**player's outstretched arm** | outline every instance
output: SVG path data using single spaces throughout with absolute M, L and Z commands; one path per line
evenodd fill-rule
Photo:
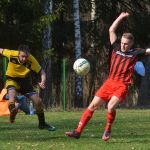
M 118 26 L 124 18 L 128 17 L 129 15 L 130 14 L 126 12 L 122 12 L 116 19 L 112 24 L 109 29 L 109 35 L 111 44 L 113 44 L 116 40 L 117 39 L 116 30 Z

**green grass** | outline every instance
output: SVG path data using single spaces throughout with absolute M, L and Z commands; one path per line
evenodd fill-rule
M 117 109 L 117 117 L 112 130 L 112 136 L 108 142 L 104 142 L 100 139 L 103 132 L 105 125 L 106 110 L 96 111 L 93 117 L 86 127 L 80 139 L 74 139 L 65 137 L 64 132 L 69 131 L 75 128 L 82 113 L 82 111 L 76 112 L 46 112 L 46 120 L 56 126 L 57 130 L 53 132 L 50 132 L 46 130 L 39 130 L 37 127 L 37 119 L 36 115 L 32 116 L 27 116 L 20 112 L 17 116 L 16 123 L 12 124 L 8 123 L 8 117 L 0 117 L 0 150 L 150 150 L 150 110 L 127 110 Z

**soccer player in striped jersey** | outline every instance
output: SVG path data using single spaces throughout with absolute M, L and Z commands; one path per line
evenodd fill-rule
M 105 130 L 102 136 L 102 140 L 106 141 L 110 138 L 112 125 L 115 119 L 116 113 L 116 106 L 125 99 L 128 90 L 128 86 L 132 81 L 132 77 L 134 70 L 134 66 L 137 61 L 139 56 L 141 55 L 150 54 L 150 48 L 145 49 L 135 48 L 134 47 L 134 36 L 130 33 L 124 33 L 121 38 L 121 42 L 117 43 L 117 38 L 116 31 L 119 25 L 125 18 L 129 17 L 129 13 L 125 12 L 122 12 L 116 19 L 110 27 L 109 29 L 109 33 L 110 41 L 112 48 L 111 58 L 110 69 L 108 78 L 98 90 L 88 108 L 83 113 L 76 129 L 71 132 L 65 132 L 65 133 L 68 137 L 79 138 L 83 130 L 87 123 L 91 118 L 95 110 L 102 106 L 105 102 L 109 103 L 107 105 L 107 110 L 108 110 L 106 118 L 106 123 Z

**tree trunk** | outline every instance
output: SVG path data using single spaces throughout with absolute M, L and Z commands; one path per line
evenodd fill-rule
M 53 105 L 52 94 L 52 73 L 51 58 L 50 58 L 46 60 L 44 58 L 43 63 L 44 61 L 43 65 L 45 68 L 44 67 L 46 74 L 46 88 L 42 91 L 41 95 L 42 93 L 42 100 L 44 104 L 44 105 L 47 109 L 48 106 L 52 106 Z M 45 28 L 43 32 L 44 36 L 43 34 L 43 50 L 46 50 L 51 48 L 52 44 L 51 28 L 52 27 L 49 26 L 45 27 Z M 52 0 L 50 0 L 46 1 L 46 2 L 44 11 L 45 15 L 50 14 L 52 11 Z
M 75 36 L 75 58 L 77 59 L 81 57 L 81 44 L 80 29 L 80 24 L 79 9 L 79 0 L 73 0 L 73 10 L 74 20 Z M 75 79 L 75 107 L 82 107 L 83 103 L 83 97 L 82 82 L 82 77 L 78 76 L 76 76 Z

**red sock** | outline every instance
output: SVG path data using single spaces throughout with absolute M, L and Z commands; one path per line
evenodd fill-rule
M 80 133 L 81 133 L 83 129 L 86 125 L 87 123 L 91 118 L 93 114 L 93 111 L 92 111 L 88 109 L 86 109 L 84 113 L 82 115 L 77 128 L 76 131 Z
M 111 131 L 111 127 L 113 122 L 114 122 L 116 114 L 116 111 L 112 112 L 108 112 L 107 115 L 106 124 L 105 131 Z

